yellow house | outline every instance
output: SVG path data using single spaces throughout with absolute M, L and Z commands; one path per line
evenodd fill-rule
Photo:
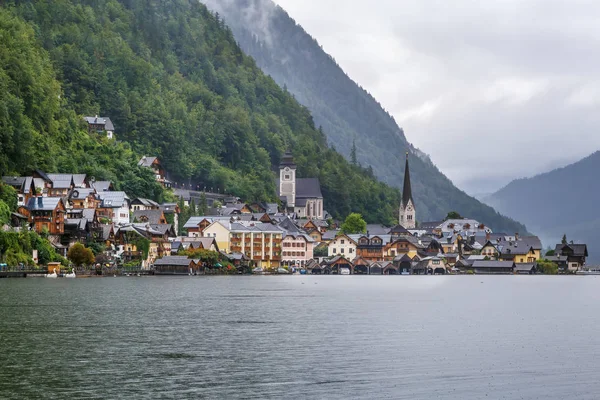
M 520 237 L 517 234 L 514 240 L 503 241 L 498 244 L 498 249 L 500 252 L 500 259 L 513 261 L 516 263 L 533 263 L 537 261 L 541 258 L 541 253 L 542 247 L 541 242 L 538 237 L 534 236 Z
M 207 226 L 204 230 L 202 234 L 203 237 L 207 237 L 214 238 L 220 250 L 225 251 L 230 254 L 231 250 L 231 232 L 229 227 L 231 224 L 227 222 L 215 221 Z
M 393 261 L 397 257 L 401 255 L 406 255 L 412 259 L 413 258 L 418 255 L 418 252 L 421 248 L 408 237 L 402 236 L 392 242 L 388 243 L 384 248 L 384 259 L 387 261 Z

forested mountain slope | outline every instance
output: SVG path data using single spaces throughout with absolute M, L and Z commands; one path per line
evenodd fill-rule
M 216 188 L 251 201 L 276 199 L 273 169 L 287 148 L 292 148 L 302 177 L 320 177 L 327 210 L 340 219 L 352 210 L 360 212 L 371 222 L 392 223 L 400 192 L 379 182 L 366 170 L 350 164 L 340 155 L 328 147 L 325 136 L 315 127 L 310 112 L 261 71 L 238 46 L 230 30 L 203 5 L 194 0 L 152 1 L 135 0 L 53 1 L 3 1 L 0 56 L 2 67 L 0 84 L 11 96 L 0 98 L 0 134 L 4 135 L 0 151 L 3 173 L 21 173 L 37 166 L 48 171 L 87 172 L 99 179 L 114 178 L 117 173 L 140 175 L 127 161 L 144 154 L 160 156 L 172 180 Z M 117 142 L 87 135 L 81 115 L 109 115 L 115 125 Z M 5 54 L 6 37 L 15 46 Z M 22 34 L 29 38 L 20 49 Z M 29 66 L 29 52 L 37 60 Z
M 277 82 L 291 93 L 312 112 L 317 125 L 322 127 L 331 144 L 350 159 L 352 143 L 356 142 L 358 160 L 363 166 L 372 167 L 374 174 L 388 184 L 398 187 L 402 184 L 405 152 L 409 151 L 416 155 L 411 164 L 411 173 L 413 181 L 413 194 L 417 203 L 419 221 L 443 218 L 449 210 L 457 210 L 462 214 L 484 221 L 495 229 L 508 232 L 525 231 L 523 226 L 499 215 L 492 209 L 458 189 L 435 167 L 428 157 L 408 143 L 403 131 L 394 120 L 372 96 L 348 77 L 331 56 L 324 52 L 318 43 L 282 9 L 269 0 L 200 0 L 222 16 L 233 31 L 243 50 L 254 58 L 259 66 Z
M 559 243 L 563 233 L 567 235 L 568 240 L 587 243 L 592 261 L 600 262 L 600 240 L 598 234 L 598 228 L 600 224 L 600 213 L 598 206 L 598 199 L 600 195 L 600 181 L 596 175 L 600 169 L 600 152 L 596 152 L 591 155 L 571 165 L 529 178 L 516 180 L 485 199 L 488 203 L 504 213 L 525 222 L 529 228 L 535 230 L 549 243 Z

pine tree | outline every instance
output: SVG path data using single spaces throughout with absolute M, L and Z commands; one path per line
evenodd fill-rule
M 352 145 L 350 156 L 351 160 L 351 162 L 355 167 L 357 164 L 356 145 L 356 144 L 355 140 L 354 138 Z

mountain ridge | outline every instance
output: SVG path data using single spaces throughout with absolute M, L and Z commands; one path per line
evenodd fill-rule
M 565 233 L 569 240 L 587 242 L 590 253 L 590 259 L 595 262 L 600 261 L 600 242 L 597 238 L 596 229 L 600 216 L 597 210 L 596 199 L 600 194 L 600 183 L 595 179 L 590 179 L 592 171 L 600 170 L 600 150 L 595 152 L 576 162 L 532 177 L 516 179 L 486 198 L 485 201 L 499 210 L 527 223 L 530 228 L 536 230 L 545 240 L 547 246 L 559 241 Z
M 426 154 L 409 143 L 403 130 L 375 98 L 346 74 L 330 55 L 326 53 L 318 43 L 280 7 L 270 0 L 201 0 L 229 24 L 236 39 L 244 51 L 255 59 L 258 66 L 281 86 L 311 110 L 317 125 L 322 126 L 329 143 L 349 159 L 354 141 L 356 145 L 358 162 L 374 171 L 375 175 L 386 183 L 399 188 L 403 182 L 404 164 L 404 153 L 408 151 L 416 156 L 411 159 L 411 172 L 413 176 L 413 191 L 418 212 L 417 217 L 419 221 L 440 220 L 451 210 L 484 221 L 498 231 L 526 231 L 525 226 L 500 215 L 490 207 L 469 196 L 453 184 L 435 165 Z

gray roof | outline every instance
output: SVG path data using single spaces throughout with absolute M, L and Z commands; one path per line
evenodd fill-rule
M 96 210 L 94 209 L 83 209 L 82 212 L 82 218 L 84 218 L 88 220 L 89 221 L 93 221 L 96 214 Z
M 529 272 L 533 270 L 536 264 L 534 263 L 516 263 L 515 266 L 514 270 L 517 271 L 524 271 Z
M 30 199 L 27 205 L 27 209 L 31 211 L 51 211 L 55 209 L 62 200 L 62 197 L 35 197 Z
M 289 217 L 285 217 L 279 224 L 279 227 L 290 233 L 298 233 L 301 231 L 300 230 L 296 225 Z
M 340 231 L 341 230 L 331 230 L 324 232 L 322 235 L 322 239 L 325 241 L 334 239 Z
M 154 263 L 155 266 L 164 266 L 162 265 L 169 266 L 173 265 L 182 266 L 189 266 L 192 261 L 193 263 L 193 260 L 188 258 L 187 256 L 166 256 L 156 260 Z
M 108 191 L 106 192 L 99 192 L 98 195 L 99 198 L 102 202 L 100 208 L 118 208 L 122 207 L 127 206 L 127 196 L 125 192 L 119 191 Z
M 132 206 L 134 204 L 139 204 L 143 205 L 147 207 L 159 207 L 159 204 L 156 202 L 150 199 L 140 198 L 136 198 L 131 202 Z
M 172 233 L 173 226 L 170 224 L 150 224 L 151 229 L 157 232 L 159 232 L 163 235 Z
M 510 261 L 506 261 L 486 260 L 477 260 L 472 263 L 473 268 L 512 268 L 514 264 L 514 262 Z
M 390 233 L 390 228 L 380 224 L 367 224 L 367 229 L 366 227 L 367 232 L 371 235 L 378 235 L 376 236 L 382 235 L 386 235 Z
M 174 213 L 177 206 L 177 203 L 164 203 L 160 205 L 159 206 L 160 210 L 162 210 L 164 214 L 170 214 Z
M 95 189 L 91 188 L 76 188 L 71 191 L 69 198 L 72 199 L 84 199 L 91 194 L 95 194 L 96 193 Z
M 97 182 L 93 182 L 91 185 L 98 193 L 103 192 L 109 191 L 112 183 L 109 181 L 95 181 Z
M 145 156 L 143 157 L 142 157 L 138 163 L 138 166 L 147 167 L 151 167 L 153 163 L 157 158 L 158 157 Z
M 84 118 L 88 124 L 100 125 L 104 125 L 104 129 L 108 131 L 114 131 L 114 126 L 112 122 L 109 117 L 88 116 L 84 117 Z
M 164 213 L 160 210 L 137 210 L 133 212 L 133 221 L 137 220 L 139 223 L 144 222 L 152 224 L 160 224 L 161 222 L 160 220 Z
M 513 241 L 503 241 L 497 242 L 496 246 L 502 255 L 521 255 L 528 254 L 532 248 L 535 250 L 541 250 L 542 246 L 541 242 L 539 238 L 535 236 L 528 236 L 526 237 L 521 237 L 517 240 Z
M 580 257 L 586 257 L 588 256 L 587 245 L 585 244 L 569 244 L 565 245 L 561 244 L 557 244 L 555 248 L 555 253 L 560 255 L 561 253 L 562 255 L 562 249 L 566 246 L 567 246 L 573 250 L 573 256 Z
M 102 232 L 102 239 L 104 240 L 108 240 L 110 235 L 111 230 L 112 228 L 114 233 L 114 230 L 113 225 L 103 225 L 101 226 Z
M 320 182 L 318 178 L 296 178 L 296 204 L 298 204 L 298 200 L 303 200 L 309 198 L 323 198 L 321 191 Z M 278 178 L 276 181 L 276 186 L 279 187 L 280 185 L 280 181 Z
M 87 219 L 81 218 L 77 218 L 79 219 L 66 219 L 65 221 L 65 225 L 73 225 L 77 226 L 77 229 L 81 230 L 85 230 L 88 222 Z

